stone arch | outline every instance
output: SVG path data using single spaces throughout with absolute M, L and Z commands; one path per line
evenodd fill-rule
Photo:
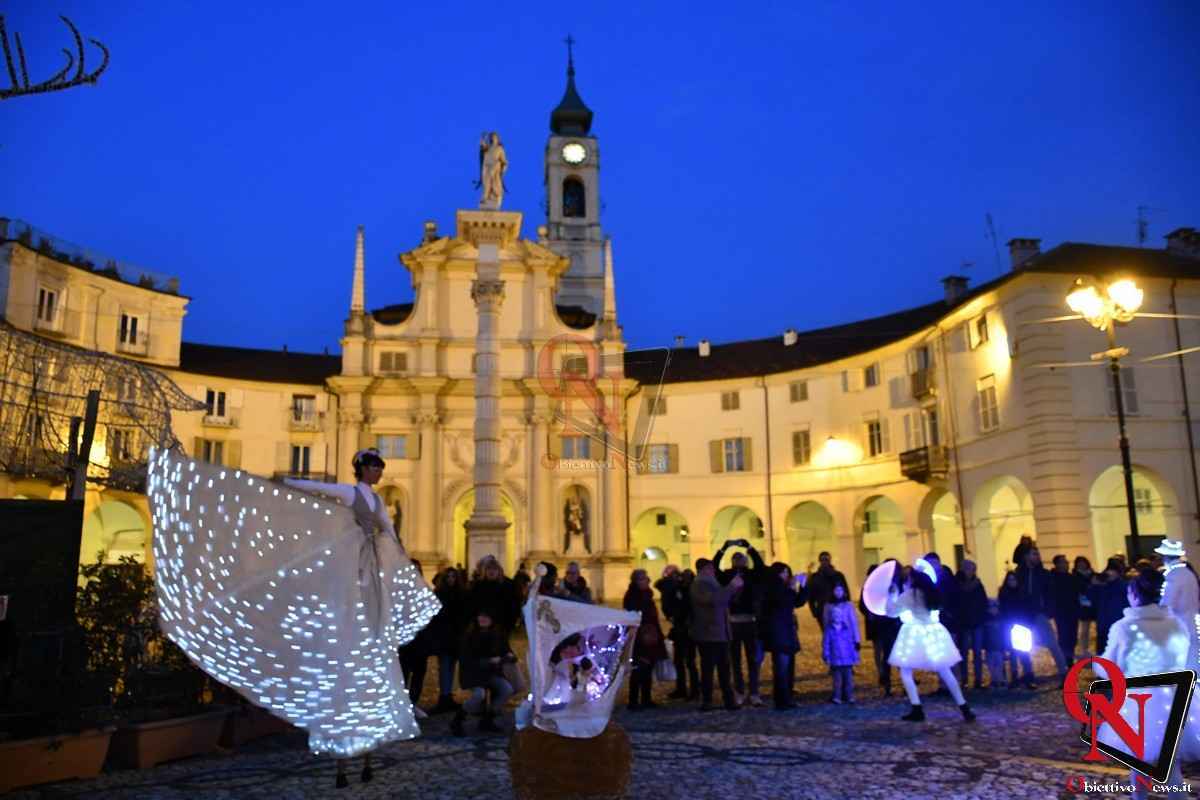
M 720 509 L 713 517 L 709 527 L 709 536 L 711 547 L 714 552 L 730 539 L 745 539 L 767 558 L 767 542 L 762 520 L 756 512 L 746 506 L 738 505 L 729 505 Z M 741 549 L 730 548 L 729 553 L 737 552 Z
M 85 518 L 81 538 L 80 557 L 81 563 L 93 563 L 99 554 L 104 563 L 115 563 L 123 556 L 132 556 L 143 563 L 149 547 L 150 531 L 138 509 L 125 502 L 110 499 L 104 501 Z
M 648 550 L 657 550 L 663 553 L 664 561 L 657 563 L 660 568 L 669 563 L 678 565 L 681 569 L 692 566 L 692 559 L 690 539 L 691 531 L 685 518 L 673 509 L 662 506 L 655 506 L 640 512 L 631 530 L 631 549 L 640 568 L 650 569 L 643 561 L 657 561 L 644 557 Z M 658 574 L 651 572 L 651 577 L 657 580 Z
M 937 552 L 943 564 L 957 570 L 962 562 L 958 556 L 967 557 L 963 540 L 961 508 L 955 495 L 945 488 L 934 488 L 929 491 L 922 500 L 918 510 L 918 526 L 924 538 L 922 547 L 927 552 Z
M 813 501 L 804 501 L 792 506 L 785 516 L 785 535 L 789 562 L 794 572 L 811 571 L 810 565 L 815 565 L 821 552 L 827 551 L 835 555 L 834 522 L 832 514 L 820 503 Z
M 1113 465 L 1102 471 L 1092 483 L 1089 492 L 1089 504 L 1093 542 L 1098 563 L 1104 563 L 1107 558 L 1118 553 L 1128 553 L 1127 540 L 1130 530 L 1123 469 L 1120 465 Z M 1136 463 L 1133 467 L 1133 485 L 1142 555 L 1146 555 L 1164 538 L 1181 539 L 1182 530 L 1176 493 L 1170 483 L 1155 469 Z
M 854 533 L 861 560 L 860 567 L 864 575 L 869 565 L 880 563 L 889 558 L 894 558 L 905 564 L 911 562 L 903 513 L 898 504 L 886 495 L 879 494 L 868 497 L 859 503 L 853 518 Z
M 971 506 L 971 513 L 974 524 L 974 551 L 979 576 L 990 594 L 997 591 L 1005 573 L 1013 567 L 1012 554 L 1022 535 L 1037 536 L 1032 495 L 1020 479 L 1010 474 L 987 480 L 977 491 Z
M 586 217 L 586 189 L 582 180 L 574 176 L 568 176 L 563 180 L 562 189 L 562 212 L 564 218 L 581 218 Z

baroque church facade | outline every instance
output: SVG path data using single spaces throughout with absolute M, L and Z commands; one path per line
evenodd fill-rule
M 1063 299 L 1078 276 L 1136 275 L 1150 311 L 1200 316 L 1200 236 L 1188 227 L 1171 233 L 1163 250 L 1066 243 L 1042 253 L 1035 238 L 1011 241 L 1012 271 L 979 287 L 951 275 L 931 303 L 868 320 L 763 339 L 630 351 L 618 322 L 612 245 L 599 220 L 600 147 L 569 62 L 566 93 L 552 113 L 544 158 L 547 216 L 532 239 L 521 238 L 521 214 L 459 211 L 453 232 L 426 221 L 419 245 L 399 256 L 414 288 L 414 302 L 371 309 L 365 296 L 366 235 L 357 232 L 341 356 L 202 345 L 182 339 L 187 300 L 173 288 L 79 267 L 34 244 L 12 221 L 0 220 L 0 311 L 5 325 L 87 350 L 110 353 L 161 370 L 205 409 L 176 415 L 173 429 L 191 456 L 264 475 L 351 481 L 350 456 L 363 446 L 379 447 L 389 465 L 380 488 L 409 552 L 431 573 L 443 565 L 470 562 L 468 524 L 475 504 L 476 458 L 486 455 L 506 526 L 499 556 L 510 574 L 520 563 L 577 561 L 602 598 L 619 599 L 632 568 L 690 564 L 730 539 L 746 539 L 766 557 L 806 570 L 824 550 L 853 581 L 884 557 L 911 558 L 935 549 L 951 564 L 971 557 L 994 592 L 1021 534 L 1035 535 L 1046 558 L 1058 552 L 1099 560 L 1126 549 L 1129 526 L 1107 370 L 1046 367 L 1047 363 L 1080 362 L 1104 347 L 1103 336 L 1087 325 L 1039 322 L 1063 313 Z M 1183 357 L 1122 369 L 1133 453 L 1136 512 L 1142 537 L 1200 538 L 1194 446 L 1200 371 Z M 90 486 L 82 553 L 150 557 L 146 498 L 132 491 Z M 1121 327 L 1121 343 L 1140 357 L 1200 343 L 1200 321 L 1146 318 Z M 55 480 L 11 464 L 0 478 L 0 498 L 63 496 Z M 483 309 L 494 316 L 493 350 L 481 354 L 478 332 Z M 477 392 L 484 372 L 497 377 L 492 395 Z M 484 254 L 499 284 L 480 280 Z

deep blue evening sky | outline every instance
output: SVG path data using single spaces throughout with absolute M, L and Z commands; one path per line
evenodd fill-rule
M 991 211 L 1001 243 L 1014 236 L 1041 237 L 1045 248 L 1067 240 L 1133 245 L 1137 205 L 1152 205 L 1150 246 L 1175 226 L 1200 226 L 1200 8 L 1197 2 L 961 3 L 686 3 L 312 3 L 118 2 L 0 0 L 10 31 L 19 29 L 35 76 L 52 75 L 70 38 L 55 14 L 62 12 L 112 50 L 112 64 L 98 86 L 0 102 L 0 215 L 24 219 L 61 237 L 179 278 L 191 301 L 184 334 L 191 341 L 335 352 L 349 297 L 355 225 L 367 226 L 367 304 L 373 307 L 411 299 L 410 280 L 395 255 L 416 245 L 427 217 L 452 232 L 455 208 L 476 206 L 477 134 L 493 127 L 502 133 L 511 164 L 505 208 L 524 211 L 527 237 L 542 219 L 542 160 L 550 113 L 565 88 L 565 34 L 575 35 L 579 92 L 593 110 L 602 153 L 603 223 L 613 238 L 620 319 L 632 346 L 667 346 L 675 333 L 718 342 L 815 327 L 885 313 L 940 297 L 939 277 L 963 270 L 977 283 L 1000 272 L 983 221 Z

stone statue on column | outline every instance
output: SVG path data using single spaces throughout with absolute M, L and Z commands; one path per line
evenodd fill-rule
M 508 166 L 506 155 L 497 132 L 493 131 L 482 136 L 480 140 L 480 177 L 478 186 L 483 190 L 479 208 L 499 210 L 502 202 L 505 189 L 503 178 Z

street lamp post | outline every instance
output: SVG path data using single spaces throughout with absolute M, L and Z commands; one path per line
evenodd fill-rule
M 1128 353 L 1127 349 L 1116 346 L 1115 325 L 1130 322 L 1143 301 L 1143 291 L 1130 279 L 1118 280 L 1108 285 L 1105 297 L 1090 283 L 1078 278 L 1067 298 L 1068 306 L 1097 329 L 1106 332 L 1109 349 L 1103 353 L 1094 354 L 1093 358 L 1108 358 L 1118 420 L 1119 441 L 1130 530 L 1130 560 L 1135 563 L 1140 556 L 1140 544 L 1129 442 L 1127 438 L 1125 412 L 1120 373 L 1120 358 Z

